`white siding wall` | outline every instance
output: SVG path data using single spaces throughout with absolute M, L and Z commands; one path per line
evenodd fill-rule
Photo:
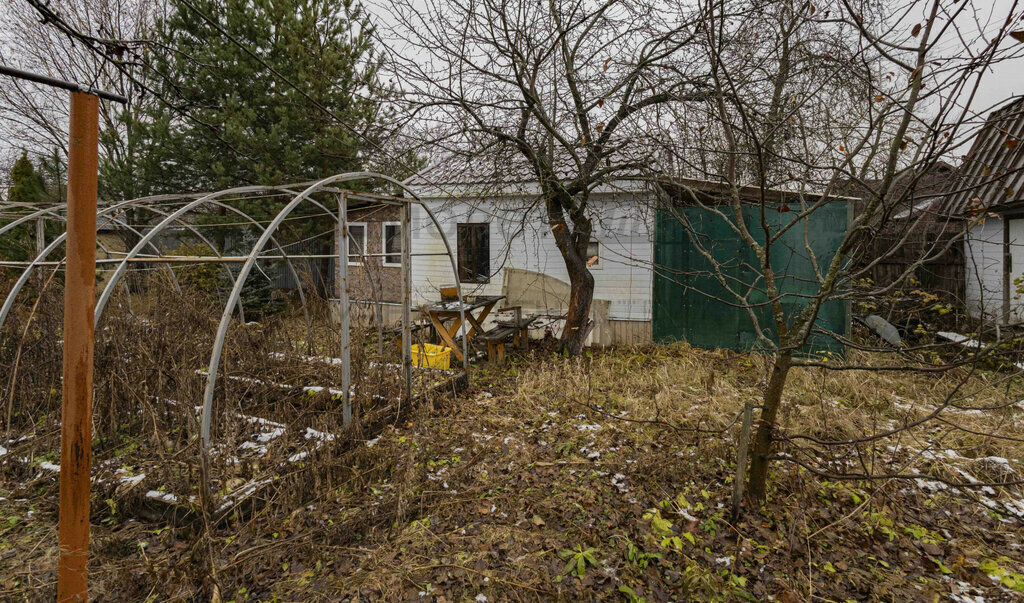
M 464 294 L 502 294 L 503 267 L 516 268 L 542 273 L 568 283 L 568 274 L 536 197 L 526 196 L 452 199 L 424 197 L 424 201 L 436 215 L 455 253 L 457 244 L 456 227 L 457 223 L 490 222 L 491 280 L 483 285 L 464 284 Z M 653 218 L 648 221 L 646 205 L 631 194 L 597 193 L 590 199 L 595 212 L 595 237 L 600 243 L 600 266 L 593 270 L 595 281 L 595 298 L 610 301 L 609 319 L 651 321 Z M 412 265 L 414 302 L 418 304 L 439 299 L 439 286 L 455 283 L 455 276 L 447 256 L 414 257 Z M 444 253 L 443 242 L 422 208 L 413 206 L 413 253 Z
M 1024 298 L 1016 292 L 1018 286 L 1015 281 L 1024 277 L 1024 218 L 1013 218 L 1006 221 L 1010 236 L 1010 294 L 1011 322 L 1017 323 L 1024 322 Z
M 1003 267 L 1003 236 L 1004 220 L 990 216 L 982 224 L 972 227 L 968 232 L 965 241 L 965 269 L 966 285 L 965 289 L 968 309 L 972 316 L 980 319 L 983 314 L 989 318 L 997 317 L 1002 313 Z

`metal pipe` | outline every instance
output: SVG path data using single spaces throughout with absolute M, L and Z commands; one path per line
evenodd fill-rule
M 208 454 L 212 417 L 212 405 L 221 357 L 231 318 L 230 308 L 240 296 L 245 280 L 255 264 L 261 251 L 276 229 L 299 204 L 305 201 L 315 202 L 310 198 L 315 192 L 326 190 L 325 186 L 334 183 L 372 179 L 383 180 L 408 190 L 407 186 L 390 177 L 370 172 L 354 172 L 327 177 L 307 188 L 289 202 L 270 223 L 255 245 L 247 261 L 240 270 L 224 311 L 215 337 L 208 367 L 207 381 L 204 393 L 200 428 L 201 450 L 204 466 L 208 461 Z M 457 265 L 442 231 L 442 238 L 449 252 L 449 258 L 453 268 Z M 209 485 L 205 482 L 204 489 Z M 203 495 L 208 497 L 209 492 Z M 461 291 L 459 297 L 461 302 Z
M 221 202 L 216 198 L 236 193 L 279 191 L 279 187 L 247 186 L 211 193 L 197 199 L 176 210 L 150 230 L 128 254 L 110 277 L 97 302 L 96 309 L 96 322 L 98 322 L 115 286 L 125 271 L 129 259 L 138 255 L 142 247 L 168 226 L 171 222 L 176 221 L 184 214 L 193 208 L 204 203 L 212 204 L 232 212 L 245 218 L 262 231 L 267 230 L 248 214 L 230 205 Z M 290 257 L 276 240 L 270 238 L 281 254 L 297 282 L 301 282 L 297 272 L 291 262 Z M 309 310 L 301 286 L 298 290 L 301 304 L 308 324 L 309 320 Z
M 71 101 L 68 173 L 67 269 L 65 283 L 61 437 L 61 460 L 59 504 L 59 532 L 58 601 L 86 601 L 87 597 L 92 419 L 94 340 L 93 314 L 94 309 L 98 165 L 98 97 L 73 91 Z
M 349 242 L 347 222 L 347 196 L 343 192 L 338 198 L 337 255 L 339 282 L 338 290 L 339 298 L 339 320 L 341 367 L 341 376 L 343 419 L 343 426 L 347 427 L 351 425 L 352 417 L 351 398 L 350 394 L 351 382 L 350 357 L 351 352 L 350 331 L 350 315 L 348 281 L 348 254 Z
M 28 280 L 35 266 L 48 265 L 54 265 L 58 266 L 64 263 L 64 260 L 53 262 L 44 262 L 45 258 L 64 242 L 68 235 L 67 230 L 56 238 L 44 248 L 43 252 L 27 264 L 25 270 L 8 293 L 0 310 L 0 328 L 1 330 L 9 313 L 13 306 L 17 296 Z M 98 218 L 126 206 L 134 203 L 134 201 L 126 201 L 105 208 L 97 212 L 96 217 Z M 103 227 L 112 222 L 115 218 L 111 218 L 103 223 Z M 153 249 L 159 251 L 155 245 L 149 244 Z
M 210 498 L 208 475 L 209 461 L 209 448 L 211 436 L 212 406 L 219 368 L 220 360 L 231 319 L 230 307 L 239 299 L 244 282 L 254 266 L 262 249 L 271 238 L 273 233 L 292 211 L 298 205 L 304 201 L 314 201 L 309 197 L 316 192 L 326 190 L 326 185 L 336 183 L 369 179 L 378 179 L 398 186 L 412 195 L 415 203 L 423 207 L 439 232 L 448 254 L 453 271 L 457 274 L 457 264 L 448 240 L 435 216 L 407 186 L 398 180 L 380 174 L 368 172 L 358 172 L 335 175 L 324 179 L 312 185 L 290 201 L 269 224 L 255 245 L 248 259 L 239 272 L 223 313 L 214 341 L 207 372 L 207 380 L 204 393 L 200 427 L 200 451 L 204 474 L 201 494 L 205 505 L 209 504 Z M 457 293 L 460 304 L 460 315 L 465 323 L 461 285 L 457 284 Z M 468 358 L 466 337 L 463 338 L 464 364 L 468 374 Z M 205 198 L 184 207 L 185 211 L 193 205 L 204 200 Z M 245 189 L 234 189 L 235 192 Z
M 125 96 L 100 90 L 94 89 L 92 87 L 31 72 L 11 67 L 4 65 L 0 65 L 0 74 L 35 82 L 67 90 L 73 93 L 83 93 L 89 95 L 124 104 L 128 104 L 128 100 Z
M 402 335 L 402 357 L 404 385 L 404 398 L 407 404 L 411 405 L 412 399 L 411 322 L 411 235 L 411 205 L 407 200 L 401 209 L 401 267 L 402 311 L 401 321 Z
M 221 356 L 231 317 L 230 307 L 240 298 L 241 290 L 261 251 L 278 227 L 293 210 L 297 206 L 326 185 L 331 183 L 370 178 L 376 175 L 364 173 L 350 173 L 328 177 L 312 185 L 293 198 L 275 217 L 266 228 L 254 246 L 247 260 L 240 270 L 229 297 L 226 308 L 222 315 L 211 353 L 207 379 L 204 395 L 200 429 L 201 451 L 204 466 L 208 466 L 208 459 L 212 414 L 212 405 Z M 184 210 L 205 200 L 200 199 L 186 206 Z M 208 488 L 208 482 L 204 481 L 203 489 Z M 205 492 L 204 496 L 208 499 L 210 493 Z
M 450 263 L 453 271 L 459 308 L 461 325 L 466 325 L 464 305 L 465 306 L 460 282 L 457 262 L 449 241 L 440 223 L 434 214 L 422 200 L 413 195 L 419 205 L 431 220 L 439 234 L 441 238 L 449 257 Z M 468 383 L 469 377 L 469 368 L 468 339 L 464 334 L 462 343 L 463 353 L 463 367 Z
M 134 263 L 182 264 L 206 263 L 213 264 L 233 264 L 244 263 L 248 258 L 244 256 L 151 256 L 146 255 L 141 257 L 127 257 L 103 258 L 97 259 L 97 264 L 119 264 L 123 262 Z M 0 261 L 0 266 L 11 267 L 29 267 L 61 265 L 63 261 L 52 260 L 40 262 L 24 261 Z M 307 256 L 259 256 L 256 261 L 268 260 L 295 259 L 314 259 Z M 336 256 L 329 256 L 333 259 Z

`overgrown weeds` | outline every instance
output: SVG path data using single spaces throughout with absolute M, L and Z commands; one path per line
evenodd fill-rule
M 98 330 L 93 525 L 93 594 L 109 600 L 186 599 L 208 596 L 214 582 L 224 600 L 561 600 L 611 598 L 632 601 L 679 600 L 928 599 L 939 597 L 1013 598 L 1024 587 L 1020 499 L 1019 384 L 1006 373 L 965 369 L 941 373 L 795 369 L 784 403 L 792 406 L 766 508 L 729 517 L 739 412 L 745 402 L 758 399 L 769 363 L 758 355 L 693 349 L 683 346 L 622 349 L 566 359 L 539 348 L 504 367 L 479 365 L 470 391 L 439 393 L 414 409 L 398 404 L 399 378 L 387 365 L 399 357 L 393 341 L 379 358 L 374 337 L 357 331 L 353 368 L 358 429 L 344 431 L 333 389 L 338 386 L 337 335 L 321 304 L 310 327 L 300 313 L 231 328 L 215 402 L 214 484 L 221 506 L 208 533 L 196 517 L 198 406 L 219 308 L 192 296 L 187 303 L 134 299 L 134 316 L 120 298 Z M 34 321 L 4 330 L 5 342 L 24 340 L 19 361 L 12 346 L 2 348 L 5 375 L 19 362 L 32 370 L 12 378 L 17 411 L 5 436 L 0 514 L 0 554 L 9 570 L 0 583 L 2 597 L 52 597 L 56 551 L 56 462 L 59 370 L 59 320 L 38 311 Z M 418 371 L 417 391 L 445 386 L 441 374 Z M 949 485 L 972 480 L 986 484 L 969 490 Z M 890 362 L 884 355 L 871 354 L 873 364 Z M 918 422 L 940 409 L 941 420 Z

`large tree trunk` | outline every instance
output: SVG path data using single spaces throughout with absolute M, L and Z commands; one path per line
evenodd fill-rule
M 778 353 L 772 368 L 772 373 L 764 395 L 761 415 L 754 439 L 749 482 L 748 497 L 755 503 L 759 505 L 765 501 L 769 463 L 773 439 L 773 433 L 788 373 L 792 365 L 793 352 L 787 349 Z
M 562 350 L 571 355 L 577 355 L 582 351 L 587 337 L 592 327 L 589 315 L 594 292 L 594 278 L 587 265 L 587 259 L 574 253 L 570 254 L 562 253 L 566 259 L 566 265 L 570 279 L 570 296 L 566 320 L 561 339 Z M 575 256 L 570 259 L 567 255 Z
M 592 222 L 579 210 L 570 213 L 572 229 L 567 226 L 561 204 L 555 199 L 549 199 L 547 204 L 549 220 L 555 241 L 566 266 L 570 281 L 570 294 L 565 325 L 561 337 L 561 350 L 570 355 L 578 355 L 583 349 L 592 325 L 589 317 L 594 291 L 594 278 L 588 267 L 587 251 L 592 231 Z

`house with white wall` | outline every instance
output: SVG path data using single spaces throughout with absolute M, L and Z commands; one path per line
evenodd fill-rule
M 743 290 L 750 299 L 764 298 L 764 281 L 757 258 L 736 233 L 727 216 L 734 216 L 732 189 L 721 183 L 693 180 L 665 181 L 656 190 L 647 182 L 626 180 L 603 183 L 589 193 L 587 210 L 594 226 L 587 256 L 594 284 L 589 344 L 605 346 L 680 341 L 711 348 L 750 349 L 758 340 L 749 310 L 731 294 Z M 443 180 L 416 175 L 405 183 L 423 204 L 411 204 L 411 292 L 414 307 L 440 302 L 442 289 L 459 283 L 464 296 L 504 296 L 497 308 L 517 306 L 559 335 L 570 297 L 569 275 L 551 229 L 538 182 L 525 179 L 477 178 L 458 173 Z M 829 263 L 850 223 L 853 198 L 833 197 L 823 201 L 818 193 L 740 187 L 741 215 L 750 233 L 763 244 L 770 237 L 773 261 L 786 269 L 776 273 L 784 305 L 796 308 L 814 295 L 815 261 Z M 384 323 L 395 323 L 400 317 L 399 290 L 386 284 L 377 288 L 376 299 L 365 299 L 350 278 L 349 298 L 360 308 L 383 308 Z M 368 222 L 350 206 L 350 275 L 374 266 L 357 256 L 375 251 L 374 242 L 365 243 Z M 818 331 L 845 336 L 849 335 L 850 304 L 840 300 L 827 302 L 819 314 Z M 398 221 L 383 224 L 380 250 L 396 253 L 393 263 L 400 262 Z M 816 341 L 814 345 L 840 349 L 842 336 L 828 341 Z M 383 277 L 390 276 L 397 287 L 400 270 L 370 271 Z M 807 214 L 790 209 L 803 204 L 818 208 Z M 719 277 L 743 287 L 722 289 Z M 727 212 L 714 211 L 713 207 L 727 203 Z M 754 313 L 766 311 L 759 304 Z
M 600 345 L 640 344 L 655 341 L 688 341 L 698 346 L 748 349 L 757 340 L 746 313 L 733 299 L 722 299 L 716 283 L 704 264 L 705 252 L 716 257 L 732 282 L 745 282 L 750 289 L 764 288 L 757 261 L 736 234 L 706 206 L 730 202 L 729 188 L 718 182 L 676 181 L 659 195 L 647 185 L 632 181 L 611 182 L 592 190 L 587 204 L 594 226 L 588 254 L 595 283 L 590 343 Z M 441 287 L 455 284 L 456 274 L 464 295 L 504 295 L 504 306 L 520 306 L 525 313 L 556 318 L 565 314 L 570 293 L 568 271 L 555 243 L 537 182 L 506 182 L 497 186 L 473 183 L 439 184 L 413 180 L 409 184 L 438 221 L 458 261 L 454 272 L 441 236 L 424 208 L 412 206 L 412 286 L 415 305 L 439 301 Z M 850 198 L 834 198 L 805 218 L 787 206 L 809 200 L 800 193 L 740 187 L 744 218 L 757 238 L 763 209 L 772 225 L 789 233 L 773 242 L 774 255 L 786 262 L 784 304 L 803 304 L 807 298 L 803 290 L 814 278 L 813 263 L 802 257 L 808 242 L 786 240 L 807 233 L 819 261 L 828 263 L 848 225 L 852 209 Z M 849 304 L 828 302 L 819 320 L 822 330 L 849 335 Z M 786 228 L 790 220 L 806 221 L 808 228 Z M 699 196 L 703 208 L 692 203 Z M 685 212 L 687 227 L 679 220 Z
M 1024 295 L 1018 292 L 1024 290 L 1024 98 L 1016 98 L 991 113 L 964 160 L 959 177 L 951 192 L 947 213 L 963 217 L 968 224 L 964 240 L 965 272 L 965 299 L 970 315 L 1004 324 L 1018 324 L 1024 322 Z
M 504 306 L 522 306 L 524 313 L 556 317 L 566 313 L 570 282 L 565 265 L 547 223 L 545 209 L 539 201 L 539 186 L 534 182 L 507 183 L 497 187 L 479 184 L 437 185 L 414 181 L 416 193 L 437 219 L 453 248 L 457 261 L 457 277 L 464 295 L 505 295 Z M 595 326 L 590 343 L 602 345 L 642 343 L 651 341 L 653 224 L 654 193 L 637 183 L 623 182 L 600 187 L 592 193 L 589 202 L 595 224 L 589 253 L 595 284 L 592 316 Z M 438 301 L 440 287 L 455 284 L 455 277 L 441 237 L 423 207 L 412 206 L 412 286 L 415 305 Z

